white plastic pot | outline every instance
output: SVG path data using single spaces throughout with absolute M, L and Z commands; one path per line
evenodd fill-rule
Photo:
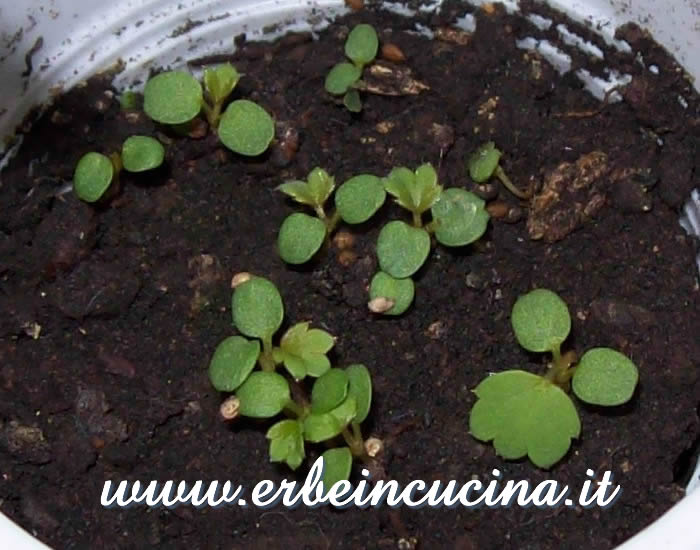
M 9 138 L 30 108 L 49 99 L 52 91 L 66 88 L 122 59 L 126 68 L 118 77 L 117 84 L 128 84 L 153 66 L 177 64 L 175 60 L 232 49 L 234 36 L 244 32 L 252 39 L 263 37 L 263 27 L 280 23 L 272 37 L 290 30 L 322 28 L 335 16 L 346 11 L 341 0 L 188 0 L 180 2 L 169 0 L 121 0 L 103 3 L 89 0 L 0 0 L 0 137 Z M 549 0 L 549 4 L 568 13 L 576 20 L 588 22 L 612 43 L 615 27 L 631 20 L 649 29 L 657 40 L 669 50 L 696 80 L 696 88 L 700 82 L 700 33 L 698 29 L 700 10 L 697 0 L 634 0 Z M 672 548 L 676 550 L 697 550 L 700 546 L 700 533 L 695 522 L 700 505 L 700 489 L 690 493 L 661 518 L 621 546 L 619 550 L 644 550 L 652 548 Z M 18 550 L 38 550 L 47 548 L 0 513 L 0 540 L 3 548 Z M 0 170 L 6 164 L 17 141 L 3 140 L 0 144 Z M 617 75 L 610 82 L 598 81 L 592 84 L 594 93 L 611 86 Z M 389 2 L 396 12 L 411 13 L 398 2 Z M 530 47 L 537 47 L 547 57 L 541 42 L 534 36 Z M 421 9 L 436 9 L 441 0 L 433 0 Z M 511 9 L 517 9 L 517 0 L 502 0 Z

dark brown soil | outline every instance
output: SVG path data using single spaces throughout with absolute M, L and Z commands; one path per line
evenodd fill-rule
M 405 548 L 516 549 L 612 548 L 655 520 L 683 495 L 682 484 L 699 430 L 700 294 L 693 266 L 694 244 L 677 223 L 679 208 L 698 181 L 699 103 L 687 79 L 664 52 L 635 27 L 625 29 L 625 38 L 661 71 L 656 77 L 631 56 L 611 53 L 618 68 L 635 76 L 622 101 L 600 108 L 571 73 L 560 77 L 547 62 L 514 46 L 531 31 L 530 23 L 496 9 L 495 13 L 476 12 L 477 30 L 465 45 L 412 35 L 413 22 L 391 13 L 365 11 L 343 18 L 314 41 L 297 34 L 272 45 L 245 43 L 232 58 L 244 76 L 235 94 L 261 102 L 300 141 L 296 155 L 288 142 L 261 159 L 247 161 L 221 148 L 214 137 L 182 138 L 154 125 L 140 112 L 121 112 L 106 79 L 97 78 L 59 98 L 25 138 L 21 151 L 2 176 L 0 192 L 0 461 L 0 510 L 56 548 Z M 243 269 L 271 278 L 281 289 L 289 322 L 310 320 L 339 337 L 333 355 L 339 366 L 361 361 L 372 371 L 376 396 L 366 432 L 385 438 L 384 468 L 395 480 L 487 480 L 496 467 L 506 479 L 555 480 L 580 488 L 587 468 L 613 471 L 624 492 L 612 508 L 511 509 L 272 509 L 239 508 L 105 509 L 98 504 L 104 480 L 231 480 L 251 488 L 261 479 L 282 480 L 290 471 L 267 462 L 266 425 L 242 422 L 230 428 L 218 419 L 220 396 L 209 384 L 206 368 L 216 344 L 231 333 L 229 278 Z M 438 246 L 418 276 L 415 305 L 401 319 L 376 318 L 366 310 L 366 287 L 377 266 L 373 246 L 381 223 L 405 215 L 387 203 L 375 223 L 355 230 L 354 260 L 343 266 L 333 248 L 307 269 L 289 269 L 277 256 L 274 243 L 281 220 L 295 208 L 274 187 L 322 165 L 341 182 L 360 171 L 384 175 L 394 166 L 433 162 L 445 186 L 472 187 L 464 168 L 464 156 L 489 138 L 505 151 L 503 166 L 519 186 L 541 186 L 555 167 L 600 150 L 607 156 L 607 173 L 582 200 L 603 198 L 602 208 L 559 242 L 531 241 L 524 219 L 511 224 L 495 219 L 479 244 L 454 252 Z M 474 402 L 473 388 L 489 372 L 518 367 L 542 373 L 545 358 L 527 354 L 515 342 L 508 317 L 516 297 L 534 287 L 547 287 L 561 294 L 571 308 L 574 329 L 567 345 L 580 353 L 591 346 L 613 346 L 632 357 L 640 369 L 640 385 L 632 403 L 610 412 L 579 405 L 584 432 L 567 457 L 547 473 L 525 461 L 505 462 L 468 435 L 468 414 Z M 347 27 L 369 21 L 403 51 L 414 76 L 432 88 L 420 96 L 386 97 L 366 94 L 363 114 L 354 117 L 323 93 L 324 74 L 340 59 Z M 159 136 L 168 141 L 167 167 L 146 176 L 123 175 L 121 193 L 106 207 L 94 208 L 58 191 L 71 179 L 76 160 L 89 150 L 112 151 L 135 132 Z M 440 15 L 424 15 L 422 23 L 435 31 L 472 9 L 448 2 Z M 519 208 L 515 198 L 502 191 L 500 200 Z M 588 60 L 565 47 L 573 55 L 574 69 Z M 395 125 L 385 134 L 377 129 L 384 120 Z

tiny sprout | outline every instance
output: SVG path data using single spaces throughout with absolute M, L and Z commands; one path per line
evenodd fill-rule
M 336 210 L 329 215 L 326 211 L 326 203 L 335 189 L 335 179 L 324 170 L 317 167 L 310 172 L 306 181 L 293 180 L 282 184 L 277 188 L 298 203 L 308 206 L 315 212 L 316 217 L 301 213 L 293 213 L 284 220 L 278 236 L 278 250 L 281 258 L 286 262 L 292 264 L 303 264 L 310 260 L 330 238 L 341 220 L 351 224 L 360 224 L 370 219 L 384 203 L 386 195 L 380 179 L 370 174 L 362 174 L 349 179 L 338 188 L 335 195 Z
M 328 74 L 325 80 L 325 90 L 332 95 L 343 96 L 343 103 L 350 112 L 360 112 L 362 108 L 362 102 L 358 91 L 355 87 L 360 81 L 364 67 L 374 61 L 378 50 L 378 39 L 376 31 L 370 24 L 359 24 L 352 29 L 347 38 L 345 45 L 345 54 L 353 63 L 342 62 L 335 65 Z
M 240 406 L 240 401 L 238 397 L 234 396 L 230 396 L 230 397 L 223 401 L 220 406 L 220 414 L 223 419 L 227 421 L 233 420 L 239 416 Z
M 170 125 L 177 125 L 189 123 L 203 110 L 211 127 L 217 130 L 220 140 L 226 147 L 239 154 L 247 156 L 256 156 L 262 154 L 269 146 L 274 137 L 275 131 L 274 123 L 268 112 L 252 101 L 241 99 L 231 102 L 222 114 L 223 106 L 240 79 L 240 75 L 231 64 L 227 63 L 204 70 L 204 91 L 199 81 L 190 74 L 182 71 L 168 71 L 155 76 L 147 82 L 144 92 L 144 110 L 149 117 L 158 122 Z
M 522 191 L 513 184 L 499 164 L 499 162 L 502 152 L 495 147 L 495 143 L 491 141 L 486 143 L 477 149 L 470 157 L 468 161 L 468 168 L 471 179 L 478 184 L 486 183 L 494 174 L 510 192 L 519 198 L 525 200 L 530 198 L 530 194 Z
M 343 369 L 333 368 L 327 355 L 336 340 L 324 330 L 310 328 L 310 322 L 297 323 L 287 330 L 277 347 L 272 347 L 272 336 L 281 326 L 283 307 L 279 293 L 269 280 L 242 272 L 233 278 L 240 278 L 233 293 L 232 306 L 235 327 L 243 334 L 260 338 L 262 342 L 237 335 L 228 337 L 217 346 L 209 366 L 209 378 L 216 390 L 235 393 L 222 401 L 220 415 L 228 420 L 241 416 L 256 418 L 272 418 L 283 412 L 288 418 L 273 425 L 266 434 L 271 462 L 284 462 L 292 469 L 299 468 L 305 457 L 305 443 L 329 442 L 341 435 L 347 446 L 333 449 L 324 454 L 326 465 L 325 482 L 335 482 L 349 477 L 353 457 L 370 460 L 359 425 L 369 416 L 372 398 L 371 375 L 365 365 L 355 364 Z M 288 379 L 276 370 L 282 363 L 294 380 L 295 390 L 293 394 Z M 309 397 L 305 394 L 301 381 L 308 376 L 315 378 Z M 255 364 L 260 364 L 262 370 L 255 370 Z M 372 443 L 367 448 L 371 450 L 377 446 Z
M 572 439 L 580 436 L 581 422 L 572 400 L 567 393 L 571 387 L 575 395 L 584 402 L 601 406 L 618 406 L 632 399 L 638 380 L 638 371 L 633 362 L 621 353 L 607 348 L 595 348 L 587 351 L 576 366 L 574 353 L 561 354 L 560 347 L 570 332 L 571 322 L 567 306 L 559 296 L 549 290 L 537 289 L 519 298 L 514 305 L 511 320 L 518 342 L 528 351 L 552 353 L 553 361 L 545 375 L 539 376 L 520 370 L 510 370 L 491 375 L 481 382 L 474 391 L 478 398 L 470 414 L 470 431 L 477 440 L 493 442 L 496 452 L 507 459 L 517 459 L 527 455 L 536 466 L 547 469 L 561 460 L 568 451 Z

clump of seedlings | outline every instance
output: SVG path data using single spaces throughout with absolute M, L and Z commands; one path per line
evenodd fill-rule
M 169 71 L 158 74 L 147 82 L 144 92 L 144 110 L 149 117 L 158 122 L 178 127 L 192 122 L 203 111 L 211 128 L 216 130 L 219 138 L 226 147 L 239 154 L 247 156 L 258 156 L 267 149 L 274 137 L 275 127 L 272 118 L 261 106 L 249 100 L 243 99 L 234 100 L 224 109 L 225 103 L 240 79 L 240 75 L 230 62 L 210 68 L 205 69 L 203 78 L 204 86 L 191 74 L 181 71 Z
M 123 143 L 121 153 L 115 152 L 108 156 L 97 152 L 90 152 L 81 157 L 76 166 L 73 181 L 73 188 L 77 196 L 82 200 L 88 202 L 96 202 L 105 196 L 110 187 L 115 188 L 119 180 L 119 175 L 122 169 L 135 173 L 147 171 L 157 168 L 163 163 L 165 152 L 163 145 L 156 139 L 146 136 L 131 136 Z
M 514 332 L 520 345 L 530 352 L 553 354 L 547 373 L 540 376 L 521 370 L 510 370 L 490 375 L 474 389 L 478 399 L 470 413 L 470 432 L 476 439 L 486 442 L 492 441 L 497 453 L 506 459 L 518 459 L 527 455 L 536 466 L 547 469 L 561 460 L 568 451 L 572 438 L 579 438 L 581 427 L 579 416 L 572 400 L 568 394 L 570 389 L 581 400 L 592 405 L 612 407 L 624 404 L 633 396 L 638 380 L 638 370 L 634 363 L 620 352 L 607 348 L 595 348 L 587 350 L 577 363 L 575 352 L 561 353 L 561 345 L 570 333 L 571 319 L 565 302 L 553 291 L 538 289 L 519 297 L 513 308 L 511 319 Z
M 502 152 L 495 147 L 495 143 L 491 141 L 484 144 L 475 151 L 469 158 L 467 164 L 469 174 L 472 180 L 478 184 L 482 184 L 486 182 L 494 176 L 514 195 L 519 198 L 525 200 L 530 199 L 530 193 L 522 191 L 516 186 L 512 182 L 503 169 L 499 164 Z
M 327 75 L 325 81 L 325 90 L 333 96 L 343 96 L 343 103 L 350 112 L 360 112 L 362 108 L 362 102 L 357 87 L 360 83 L 365 66 L 373 62 L 376 57 L 378 49 L 378 37 L 374 28 L 367 24 L 359 24 L 352 29 L 347 38 L 344 47 L 346 57 L 350 59 L 352 63 L 346 61 L 336 64 Z
M 242 416 L 261 419 L 273 418 L 281 414 L 289 417 L 270 426 L 268 433 L 270 462 L 285 462 L 293 471 L 300 466 L 306 455 L 305 444 L 325 442 L 332 445 L 340 436 L 347 445 L 334 447 L 324 452 L 324 482 L 328 490 L 335 482 L 349 478 L 353 457 L 370 461 L 376 450 L 371 439 L 365 442 L 359 425 L 368 417 L 371 404 L 372 386 L 368 368 L 358 363 L 343 369 L 332 367 L 327 355 L 334 344 L 334 338 L 325 331 L 311 327 L 309 322 L 297 323 L 287 330 L 276 347 L 272 339 L 282 325 L 284 310 L 282 299 L 275 285 L 267 279 L 244 273 L 235 276 L 232 303 L 233 324 L 241 334 L 228 337 L 217 346 L 209 366 L 209 377 L 216 390 L 233 394 L 222 403 L 221 414 L 227 421 Z M 309 397 L 301 383 L 307 378 L 314 378 Z M 292 380 L 277 371 L 282 365 Z
M 450 247 L 465 246 L 479 239 L 486 230 L 489 218 L 484 201 L 472 193 L 459 188 L 444 189 L 438 182 L 437 173 L 430 163 L 419 166 L 414 172 L 406 167 L 394 168 L 383 181 L 386 191 L 395 198 L 396 203 L 412 213 L 412 224 L 397 220 L 387 223 L 380 232 L 377 244 L 377 254 L 380 270 L 370 284 L 370 310 L 389 315 L 400 315 L 410 306 L 414 295 L 414 286 L 411 277 L 423 266 L 429 255 L 432 246 L 431 235 L 442 245 Z M 430 209 L 432 220 L 424 225 L 423 216 Z
M 386 195 L 381 179 L 373 175 L 365 174 L 352 177 L 341 185 L 335 193 L 335 209 L 331 214 L 326 211 L 326 203 L 335 189 L 335 179 L 324 170 L 317 167 L 310 172 L 306 181 L 288 181 L 277 188 L 298 203 L 311 207 L 317 216 L 311 216 L 305 213 L 293 213 L 284 220 L 278 235 L 278 251 L 284 261 L 291 264 L 303 264 L 310 260 L 330 238 L 341 220 L 349 224 L 360 224 L 369 220 L 381 207 L 385 201 Z

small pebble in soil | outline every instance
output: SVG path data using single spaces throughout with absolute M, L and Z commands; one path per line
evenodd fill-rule
M 494 201 L 487 205 L 486 209 L 490 216 L 495 219 L 499 219 L 503 218 L 507 215 L 510 208 L 508 204 L 502 201 Z
M 383 58 L 393 62 L 399 63 L 405 61 L 406 57 L 400 48 L 396 45 L 392 43 L 387 43 L 382 46 L 381 53 Z

